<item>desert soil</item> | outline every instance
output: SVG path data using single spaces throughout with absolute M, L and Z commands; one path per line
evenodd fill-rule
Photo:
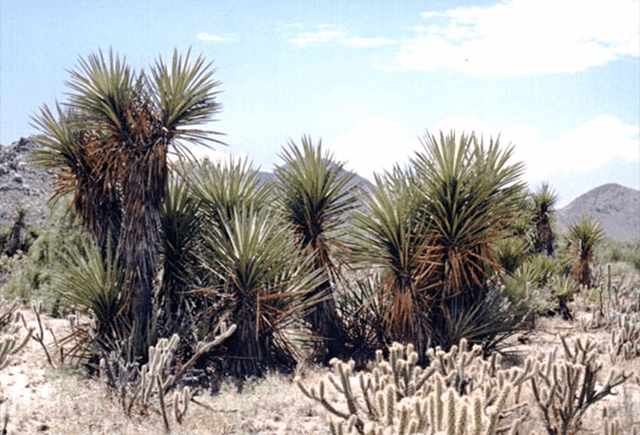
M 0 392 L 7 400 L 0 408 L 2 418 L 8 417 L 7 434 L 155 434 L 164 432 L 161 415 L 155 411 L 146 416 L 126 417 L 117 402 L 98 380 L 89 379 L 78 370 L 50 368 L 40 345 L 33 339 L 0 374 Z M 192 403 L 185 422 L 180 426 L 172 420 L 172 434 L 329 434 L 324 408 L 302 395 L 291 378 L 273 374 L 261 380 L 249 381 L 240 394 L 232 383 L 224 384 L 216 395 L 204 393 L 196 399 L 208 408 Z M 625 385 L 617 388 L 617 395 L 608 397 L 595 405 L 587 412 L 581 434 L 601 434 L 603 413 L 618 418 L 626 434 L 634 424 L 640 429 L 640 386 L 629 380 Z M 555 318 L 538 319 L 535 329 L 518 340 L 514 338 L 513 349 L 521 360 L 531 354 L 541 354 L 558 345 L 557 333 L 566 333 L 570 338 L 582 332 L 579 319 L 571 323 Z M 48 341 L 53 346 L 51 331 L 58 337 L 63 337 L 68 331 L 68 321 L 44 316 L 44 325 L 52 330 L 45 333 Z M 315 386 L 329 371 L 321 368 L 308 368 L 301 374 L 306 385 Z M 530 419 L 523 429 L 544 433 L 536 409 L 532 407 Z M 29 326 L 37 326 L 35 315 L 27 308 L 21 310 Z M 610 335 L 603 330 L 592 333 L 604 347 Z M 635 359 L 624 369 L 640 373 L 640 363 Z M 603 372 L 608 373 L 609 368 L 606 363 Z M 581 313 L 582 318 L 588 317 L 589 313 Z

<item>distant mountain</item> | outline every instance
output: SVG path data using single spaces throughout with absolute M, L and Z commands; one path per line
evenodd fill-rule
M 370 191 L 374 185 L 371 182 L 356 173 L 351 173 L 343 169 L 342 172 L 346 172 L 353 175 L 353 178 L 347 183 L 347 187 L 350 188 L 355 185 L 359 186 L 359 187 L 365 191 Z M 272 172 L 261 171 L 257 174 L 262 183 L 276 180 L 276 175 Z
M 595 188 L 577 198 L 557 213 L 559 232 L 564 233 L 569 225 L 576 222 L 583 214 L 590 214 L 600 220 L 607 237 L 612 240 L 624 243 L 640 240 L 640 191 L 617 184 L 611 183 Z

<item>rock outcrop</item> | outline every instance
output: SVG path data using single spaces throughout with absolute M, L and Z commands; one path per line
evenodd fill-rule
M 32 138 L 22 138 L 8 146 L 0 146 L 0 225 L 11 225 L 15 218 L 18 207 L 27 208 L 26 225 L 37 225 L 46 219 L 49 214 L 48 202 L 52 187 L 53 175 L 47 170 L 38 167 L 31 162 L 29 152 L 39 146 Z

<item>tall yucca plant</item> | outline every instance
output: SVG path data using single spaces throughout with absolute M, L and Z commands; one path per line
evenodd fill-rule
M 433 236 L 434 244 L 429 248 L 434 251 L 438 265 L 435 283 L 439 286 L 443 296 L 467 295 L 473 299 L 485 290 L 487 277 L 497 266 L 493 255 L 492 244 L 503 236 L 503 232 L 517 219 L 521 197 L 525 186 L 520 180 L 525 166 L 521 163 L 511 164 L 509 161 L 513 154 L 513 145 L 504 150 L 500 148 L 499 139 L 491 139 L 487 146 L 473 135 L 461 135 L 458 140 L 452 131 L 446 136 L 441 132 L 439 138 L 428 134 L 423 141 L 424 151 L 417 153 L 412 161 L 425 199 L 422 211 L 428 220 L 429 232 Z
M 312 291 L 311 295 L 327 296 L 322 303 L 315 306 L 307 319 L 313 329 L 320 337 L 318 350 L 326 363 L 333 357 L 344 356 L 344 332 L 342 322 L 337 313 L 335 300 L 333 294 L 332 283 L 339 279 L 339 264 L 334 252 L 342 245 L 341 239 L 344 235 L 346 218 L 356 205 L 354 174 L 345 171 L 342 164 L 335 162 L 332 155 L 322 149 L 321 140 L 315 146 L 310 137 L 302 136 L 300 147 L 291 141 L 281 154 L 284 164 L 276 169 L 275 173 L 278 181 L 276 185 L 278 204 L 285 221 L 291 226 L 299 249 L 307 255 L 312 255 L 314 269 L 326 277 L 324 283 Z
M 487 146 L 473 135 L 456 138 L 454 133 L 438 137 L 427 135 L 423 141 L 424 149 L 411 160 L 412 167 L 404 171 L 396 169 L 393 174 L 377 178 L 377 186 L 365 203 L 369 212 L 359 214 L 358 252 L 361 258 L 382 266 L 385 299 L 390 302 L 386 324 L 392 339 L 416 343 L 419 350 L 434 345 L 449 346 L 464 335 L 472 341 L 492 339 L 512 326 L 517 319 L 507 319 L 508 312 L 500 312 L 501 320 L 482 324 L 488 317 L 476 315 L 491 306 L 500 306 L 503 299 L 499 294 L 490 293 L 489 277 L 499 268 L 493 253 L 494 246 L 517 217 L 524 187 L 519 179 L 524 165 L 509 163 L 514 148 L 500 149 L 498 140 L 491 140 Z
M 375 176 L 376 186 L 363 197 L 364 209 L 356 212 L 354 216 L 357 230 L 354 234 L 354 259 L 365 266 L 373 265 L 380 275 L 378 291 L 371 294 L 371 298 L 379 298 L 385 309 L 382 320 L 390 339 L 415 343 L 420 355 L 424 355 L 431 341 L 431 330 L 427 316 L 432 302 L 426 280 L 432 266 L 425 254 L 424 248 L 427 244 L 423 221 L 419 212 L 422 202 L 412 171 L 405 171 L 395 168 L 394 172 Z
M 557 201 L 557 196 L 547 183 L 543 183 L 539 190 L 531 194 L 531 201 L 533 208 L 533 215 L 532 219 L 535 230 L 533 238 L 535 252 L 542 253 L 548 256 L 553 255 L 555 238 L 552 226 L 552 222 L 554 213 L 554 207 Z
M 87 209 L 98 208 L 104 203 L 121 210 L 121 228 L 114 230 L 118 232 L 118 248 L 122 253 L 127 272 L 127 292 L 131 301 L 131 313 L 137 329 L 138 346 L 140 350 L 146 349 L 153 294 L 153 282 L 159 262 L 160 228 L 162 220 L 162 210 L 170 163 L 167 156 L 171 149 L 181 156 L 187 153 L 183 142 L 202 143 L 210 132 L 195 127 L 210 121 L 219 108 L 216 98 L 217 81 L 212 80 L 213 68 L 200 57 L 192 61 L 188 52 L 184 58 L 175 51 L 169 67 L 160 59 L 152 66 L 150 76 L 144 73 L 136 74 L 125 62 L 111 52 L 107 60 L 101 52 L 80 60 L 78 70 L 71 71 L 70 90 L 68 105 L 73 117 L 62 117 L 56 121 L 46 106 L 36 120 L 44 136 L 41 142 L 45 148 L 44 160 L 49 160 L 52 165 L 60 164 L 79 187 L 75 189 L 78 202 L 87 202 Z M 65 157 L 63 143 L 71 143 L 77 155 L 88 156 L 86 170 L 78 171 L 71 165 L 78 157 Z M 96 180 L 99 187 L 96 200 L 90 195 L 91 189 L 84 189 L 85 178 Z M 100 243 L 105 238 L 94 233 Z M 117 204 L 104 199 L 117 198 Z M 82 172 L 93 175 L 82 179 Z
M 446 331 L 438 340 L 442 346 L 449 346 L 465 334 L 458 331 L 461 316 L 468 316 L 468 311 L 480 306 L 487 297 L 490 288 L 489 279 L 493 273 L 499 270 L 493 251 L 496 241 L 500 240 L 518 218 L 525 187 L 520 178 L 524 170 L 524 164 L 510 162 L 514 149 L 512 145 L 502 150 L 498 139 L 490 139 L 488 144 L 474 135 L 461 135 L 458 139 L 452 131 L 447 135 L 427 135 L 423 141 L 424 150 L 416 154 L 412 161 L 415 169 L 417 181 L 424 196 L 424 203 L 420 211 L 426 220 L 428 238 L 427 257 L 433 266 L 427 281 L 430 292 L 440 304 L 440 309 L 432 313 L 431 324 L 436 332 Z M 466 327 L 470 341 L 492 340 L 517 322 L 516 318 L 505 318 L 503 322 L 493 322 L 491 328 Z M 480 331 L 476 336 L 474 330 Z
M 201 266 L 212 274 L 211 285 L 199 291 L 219 302 L 219 320 L 229 320 L 238 325 L 236 332 L 224 343 L 228 349 L 225 358 L 226 371 L 237 377 L 259 376 L 269 369 L 293 369 L 300 354 L 292 341 L 292 326 L 299 325 L 314 305 L 322 300 L 317 297 L 310 297 L 310 291 L 321 284 L 322 278 L 311 266 L 312 258 L 301 256 L 293 244 L 289 230 L 270 209 L 247 206 L 233 211 L 230 220 L 221 215 L 220 225 L 212 226 L 205 235 Z
M 592 284 L 591 273 L 591 267 L 595 261 L 594 256 L 595 247 L 604 240 L 604 232 L 599 221 L 594 217 L 590 215 L 583 215 L 579 221 L 569 226 L 568 237 L 568 246 L 573 265 L 570 273 L 579 284 L 590 288 Z

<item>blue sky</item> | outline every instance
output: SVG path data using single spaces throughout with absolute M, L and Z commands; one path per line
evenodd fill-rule
M 271 170 L 282 147 L 290 140 L 298 141 L 303 133 L 318 139 L 351 169 L 370 179 L 373 173 L 405 162 L 421 146 L 418 139 L 427 131 L 474 130 L 487 136 L 501 134 L 502 142 L 516 145 L 516 157 L 527 164 L 526 179 L 533 190 L 546 180 L 556 189 L 562 206 L 592 188 L 609 181 L 640 189 L 640 3 L 634 0 L 403 1 L 291 1 L 251 2 L 247 0 L 209 1 L 69 1 L 3 0 L 0 6 L 1 143 L 5 145 L 36 132 L 29 124 L 30 118 L 42 105 L 65 99 L 67 71 L 77 65 L 78 58 L 111 47 L 137 68 L 147 67 L 159 56 L 168 59 L 175 48 L 203 55 L 215 64 L 223 108 L 212 128 L 225 134 L 228 145 L 217 152 L 247 157 L 264 170 Z

